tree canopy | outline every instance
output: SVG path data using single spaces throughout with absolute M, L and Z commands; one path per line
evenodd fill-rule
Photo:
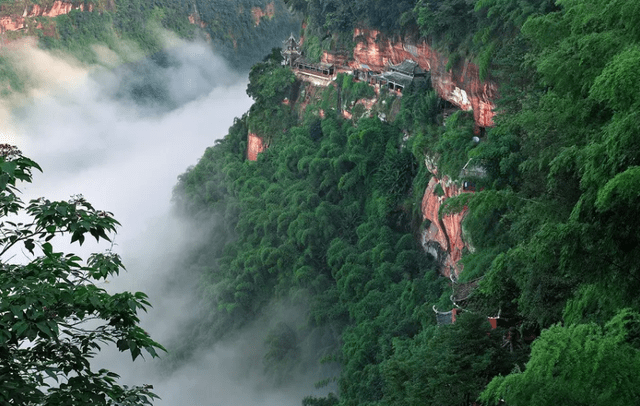
M 381 30 L 383 35 L 421 36 L 454 62 L 464 57 L 478 62 L 482 79 L 489 77 L 500 85 L 494 127 L 475 133 L 472 114 L 451 110 L 427 81 L 405 88 L 402 97 L 341 74 L 325 89 L 305 85 L 280 63 L 276 50 L 251 69 L 247 93 L 256 100 L 254 106 L 180 178 L 174 197 L 181 211 L 214 228 L 204 247 L 192 253 L 184 269 L 198 273 L 201 316 L 188 331 L 195 346 L 208 345 L 264 314 L 273 301 L 303 310 L 305 321 L 284 320 L 271 330 L 264 345 L 264 368 L 279 384 L 298 371 L 322 368 L 321 361 L 337 366 L 325 382 L 336 382 L 338 394 L 303 400 L 307 405 L 469 404 L 473 402 L 519 404 L 581 403 L 637 404 L 637 327 L 640 281 L 639 192 L 639 81 L 636 67 L 640 61 L 637 1 L 631 0 L 431 0 L 388 2 L 374 1 L 294 0 L 288 6 L 304 13 L 307 56 L 320 57 L 323 48 L 347 52 L 354 44 L 353 29 L 360 26 Z M 86 234 L 102 240 L 117 224 L 80 199 L 64 202 L 37 201 L 23 208 L 10 193 L 3 195 L 6 214 L 23 209 L 44 223 L 6 227 L 7 242 L 41 255 L 28 266 L 6 266 L 9 286 L 6 295 L 25 286 L 37 293 L 42 283 L 30 276 L 49 270 L 72 276 L 71 285 L 52 280 L 78 308 L 54 307 L 58 296 L 32 295 L 29 303 L 11 297 L 4 311 L 12 335 L 2 335 L 18 360 L 29 355 L 18 339 L 45 343 L 75 316 L 81 321 L 94 313 L 111 327 L 86 339 L 78 332 L 80 360 L 90 356 L 93 346 L 82 347 L 83 340 L 112 340 L 134 355 L 157 346 L 136 329 L 134 308 L 147 305 L 145 296 L 125 296 L 118 300 L 87 283 L 121 268 L 112 254 L 95 256 L 88 265 L 54 251 L 48 236 L 63 231 L 80 243 Z M 421 203 L 431 175 L 424 163 L 427 157 L 450 182 L 474 181 L 477 191 L 445 202 L 443 212 L 467 210 L 462 227 L 467 246 L 462 259 L 464 269 L 457 282 L 439 275 L 437 261 L 425 251 L 420 239 L 430 224 L 422 219 Z M 85 19 L 97 26 L 105 18 L 174 24 L 174 18 L 129 1 L 132 13 L 90 17 L 73 14 L 60 21 L 58 39 L 72 48 L 75 31 Z M 196 1 L 198 11 L 215 43 L 237 39 L 229 34 L 229 7 L 216 18 L 215 2 Z M 478 281 L 455 324 L 438 326 L 432 309 L 451 310 L 454 286 L 472 278 Z M 47 397 L 60 389 L 38 392 L 49 373 L 65 375 L 65 366 L 27 375 L 15 364 L 11 377 L 42 376 L 22 384 L 33 389 L 25 395 Z M 258 134 L 270 146 L 254 161 L 246 160 L 247 134 Z M 77 385 L 115 384 L 98 372 L 95 378 L 81 361 L 67 371 L 88 378 Z M 19 179 L 31 163 L 19 159 L 3 163 L 3 171 Z M 469 180 L 460 170 L 471 161 L 483 170 L 481 175 Z M 124 389 L 97 390 L 97 398 L 115 401 Z M 507 328 L 490 329 L 486 316 L 498 314 Z M 92 28 L 87 33 L 105 42 L 109 34 Z M 369 111 L 360 101 L 374 97 L 379 102 Z M 149 35 L 143 24 L 127 35 Z M 108 324 L 128 307 L 122 324 Z M 240 2 L 244 18 L 254 3 Z M 309 347 L 315 349 L 311 362 L 303 356 Z M 6 72 L 12 86 L 20 80 Z
M 96 283 L 116 275 L 124 268 L 118 255 L 110 251 L 93 254 L 85 260 L 72 253 L 59 252 L 54 249 L 55 238 L 70 237 L 70 242 L 82 244 L 87 236 L 107 242 L 119 223 L 108 212 L 96 209 L 79 194 L 68 201 L 51 201 L 41 197 L 26 204 L 20 200 L 18 182 L 32 182 L 32 170 L 41 170 L 36 163 L 22 155 L 14 146 L 0 145 L 0 254 L 2 258 L 0 280 L 0 403 L 12 405 L 148 405 L 155 396 L 150 386 L 128 387 L 118 383 L 116 373 L 105 369 L 93 370 L 90 361 L 102 345 L 115 344 L 119 351 L 128 351 L 134 360 L 145 352 L 154 358 L 163 347 L 151 339 L 139 325 L 137 312 L 150 306 L 146 294 L 126 292 L 110 294 Z M 17 248 L 27 250 L 28 263 L 13 262 L 9 255 Z

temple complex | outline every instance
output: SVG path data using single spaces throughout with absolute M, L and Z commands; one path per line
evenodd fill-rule
M 370 83 L 386 86 L 391 90 L 395 90 L 400 92 L 414 82 L 424 80 L 427 78 L 427 72 L 420 67 L 417 62 L 408 59 L 396 65 L 390 65 L 387 67 L 387 71 L 378 75 L 372 75 Z

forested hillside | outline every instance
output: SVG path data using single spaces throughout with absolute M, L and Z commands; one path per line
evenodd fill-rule
M 289 0 L 285 2 L 257 0 L 90 0 L 84 1 L 0 0 L 3 46 L 0 50 L 0 93 L 4 102 L 31 89 L 29 73 L 19 67 L 11 43 L 36 37 L 36 46 L 86 65 L 128 70 L 127 96 L 142 104 L 164 101 L 163 82 L 148 74 L 147 63 L 165 67 L 174 62 L 165 51 L 174 37 L 206 41 L 236 68 L 250 69 L 247 93 L 256 101 L 248 113 L 236 119 L 227 136 L 206 150 L 200 161 L 180 176 L 174 194 L 176 212 L 195 223 L 209 227 L 204 245 L 191 249 L 175 273 L 199 279 L 194 319 L 164 357 L 166 370 L 179 368 L 205 349 L 259 320 L 269 319 L 261 366 L 273 386 L 283 385 L 302 373 L 321 377 L 328 396 L 301 400 L 304 406 L 346 405 L 640 405 L 640 219 L 637 215 L 640 174 L 640 4 L 635 0 Z M 35 217 L 32 234 L 11 223 L 4 240 L 10 246 L 20 241 L 32 252 L 35 235 L 44 238 L 42 263 L 34 262 L 34 268 L 6 266 L 2 324 L 1 356 L 14 380 L 7 380 L 8 402 L 45 404 L 44 379 L 82 372 L 100 336 L 79 330 L 74 350 L 58 347 L 57 323 L 95 313 L 115 327 L 124 325 L 134 334 L 116 342 L 136 358 L 142 348 L 163 348 L 138 327 L 135 309 L 147 306 L 146 295 L 100 310 L 107 299 L 75 297 L 73 313 L 61 298 L 42 300 L 41 285 L 59 291 L 69 285 L 80 259 L 53 252 L 48 242 L 57 231 L 70 231 L 79 242 L 87 230 L 98 239 L 117 224 L 105 212 L 95 213 L 96 229 L 73 210 L 85 200 L 73 200 L 53 210 L 38 209 L 51 202 L 41 199 L 28 208 Z M 399 92 L 373 87 L 343 71 L 324 86 L 312 86 L 283 65 L 278 47 L 290 32 L 303 37 L 302 51 L 310 64 L 319 61 L 324 51 L 351 56 L 361 28 L 375 30 L 379 42 L 389 39 L 423 41 L 447 57 L 451 70 L 470 60 L 478 66 L 480 79 L 499 84 L 493 127 L 479 128 L 470 111 L 459 111 L 438 97 L 429 80 L 416 82 Z M 446 200 L 438 215 L 465 213 L 462 228 L 466 243 L 459 278 L 442 276 L 442 265 L 420 241 L 430 225 L 421 209 L 428 183 L 435 175 L 457 183 L 466 192 Z M 30 170 L 39 166 L 16 153 L 3 156 L 5 215 L 21 209 L 14 193 L 17 179 L 30 180 Z M 120 404 L 130 391 L 100 392 L 84 384 L 65 386 L 75 397 Z M 247 159 L 247 136 L 259 137 L 267 148 L 253 160 Z M 119 262 L 100 262 L 96 281 L 120 270 Z M 53 17 L 32 10 L 48 10 L 56 3 L 72 4 L 69 11 Z M 73 352 L 78 362 L 53 370 L 45 361 L 49 356 L 62 365 L 70 359 L 65 351 Z M 146 386 L 131 389 L 146 396 L 129 401 L 138 405 L 153 397 Z M 107 389 L 115 380 L 103 369 L 99 380 Z M 472 178 L 463 170 L 471 161 L 477 169 Z M 14 294 L 22 286 L 32 286 L 29 296 Z M 59 277 L 46 273 L 53 258 Z M 65 404 L 52 388 L 52 404 Z M 44 352 L 28 352 L 33 340 Z M 446 196 L 441 186 L 428 193 Z
M 263 56 L 264 50 L 280 44 L 283 35 L 299 28 L 300 20 L 288 11 L 282 1 L 254 0 L 236 0 L 232 2 L 224 0 L 88 0 L 84 1 L 68 0 L 2 0 L 0 4 L 0 36 L 7 45 L 22 39 L 37 38 L 39 47 L 48 51 L 74 57 L 78 62 L 91 66 L 100 65 L 110 68 L 119 67 L 136 71 L 136 76 L 143 78 L 148 71 L 143 58 L 153 56 L 152 63 L 166 65 L 171 63 L 164 50 L 172 45 L 173 37 L 189 40 L 201 40 L 209 42 L 217 54 L 235 68 L 244 71 Z M 16 67 L 14 48 L 9 46 L 0 50 L 0 92 L 5 98 L 15 92 L 25 92 L 32 84 L 28 73 Z M 142 92 L 161 93 L 156 84 L 146 83 Z M 63 13 L 55 16 L 48 16 L 53 13 Z
M 312 91 L 281 65 L 277 50 L 252 69 L 248 92 L 256 101 L 249 114 L 237 119 L 226 138 L 207 150 L 199 162 L 181 177 L 174 196 L 184 215 L 205 220 L 215 217 L 216 239 L 194 255 L 188 269 L 201 274 L 200 295 L 207 308 L 216 309 L 193 326 L 196 341 L 205 345 L 259 316 L 275 301 L 304 310 L 306 323 L 282 322 L 270 335 L 265 366 L 279 381 L 300 368 L 310 368 L 301 348 L 315 348 L 315 360 L 338 365 L 336 393 L 322 399 L 306 398 L 304 405 L 457 405 L 482 404 L 535 405 L 570 404 L 625 405 L 638 404 L 640 371 L 639 254 L 636 207 L 640 199 L 638 189 L 640 80 L 635 73 L 640 59 L 640 6 L 635 0 L 541 0 L 349 1 L 293 0 L 288 4 L 305 15 L 305 52 L 354 47 L 353 27 L 377 28 L 386 35 L 424 37 L 454 61 L 467 57 L 479 63 L 483 77 L 500 84 L 494 128 L 486 128 L 479 142 L 473 142 L 473 118 L 463 111 L 449 116 L 429 83 L 406 89 L 402 97 L 382 92 L 378 97 L 378 110 L 402 106 L 384 121 L 358 113 L 346 120 L 340 112 L 373 91 L 341 74 L 333 85 L 317 90 L 304 110 L 299 106 Z M 423 249 L 417 238 L 425 227 L 419 208 L 430 175 L 423 162 L 426 155 L 436 158 L 439 170 L 455 179 L 470 158 L 487 173 L 474 180 L 476 191 L 450 199 L 443 210 L 458 211 L 468 208 L 463 224 L 470 248 L 462 258 L 464 269 L 456 283 L 439 275 L 437 263 Z M 453 290 L 468 281 L 478 282 L 453 324 L 437 326 L 433 309 L 451 310 Z M 254 162 L 246 159 L 246 137 L 250 131 L 263 137 L 269 146 Z M 498 315 L 498 329 L 492 329 L 486 317 Z

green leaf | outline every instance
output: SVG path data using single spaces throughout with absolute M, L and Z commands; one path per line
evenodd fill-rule
M 84 231 L 76 230 L 78 231 L 73 232 L 71 239 L 71 243 L 78 241 L 80 245 L 82 245 L 84 241 L 85 237 L 84 236 Z
M 58 371 L 51 368 L 45 368 L 44 371 L 46 374 L 57 382 L 59 382 L 58 377 L 59 376 L 55 373 Z
M 36 326 L 45 336 L 50 337 L 54 337 L 54 335 L 50 328 L 49 327 L 46 322 L 38 322 L 37 321 Z
M 129 344 L 128 340 L 122 339 L 121 339 L 116 342 L 117 347 L 119 351 L 126 351 L 128 348 L 129 350 Z
M 15 332 L 18 337 L 19 337 L 23 336 L 23 333 L 29 329 L 29 324 L 25 321 L 19 321 L 14 325 L 12 330 Z
M 0 171 L 1 171 L 11 176 L 13 176 L 15 173 L 17 167 L 17 163 L 14 161 L 7 161 L 0 163 Z
M 48 242 L 44 242 L 46 243 L 42 244 L 42 247 L 44 254 L 48 256 L 52 254 L 53 253 L 53 249 L 52 245 Z
M 154 347 L 150 346 L 146 346 L 145 349 L 153 358 L 159 357 L 158 356 L 157 352 L 156 352 Z
M 34 254 L 33 249 L 34 251 L 35 245 L 33 239 L 28 239 L 24 241 L 25 248 L 33 255 Z
M 24 307 L 23 306 L 13 305 L 9 307 L 14 316 L 18 318 L 18 319 L 22 319 L 24 318 L 24 314 L 23 311 Z

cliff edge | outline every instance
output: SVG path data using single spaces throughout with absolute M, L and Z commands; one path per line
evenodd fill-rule
M 417 62 L 421 68 L 431 73 L 432 85 L 441 97 L 463 110 L 472 111 L 477 127 L 490 127 L 494 125 L 493 118 L 495 105 L 494 101 L 497 97 L 497 84 L 490 81 L 480 81 L 478 66 L 467 60 L 447 71 L 449 60 L 431 47 L 426 41 L 422 41 L 414 43 L 387 38 L 375 30 L 357 29 L 353 32 L 356 43 L 353 53 L 353 58 L 347 61 L 340 57 L 325 51 L 322 59 L 324 63 L 334 63 L 338 64 L 346 62 L 353 69 L 364 69 L 378 71 L 384 71 L 387 66 L 399 64 L 408 59 Z

